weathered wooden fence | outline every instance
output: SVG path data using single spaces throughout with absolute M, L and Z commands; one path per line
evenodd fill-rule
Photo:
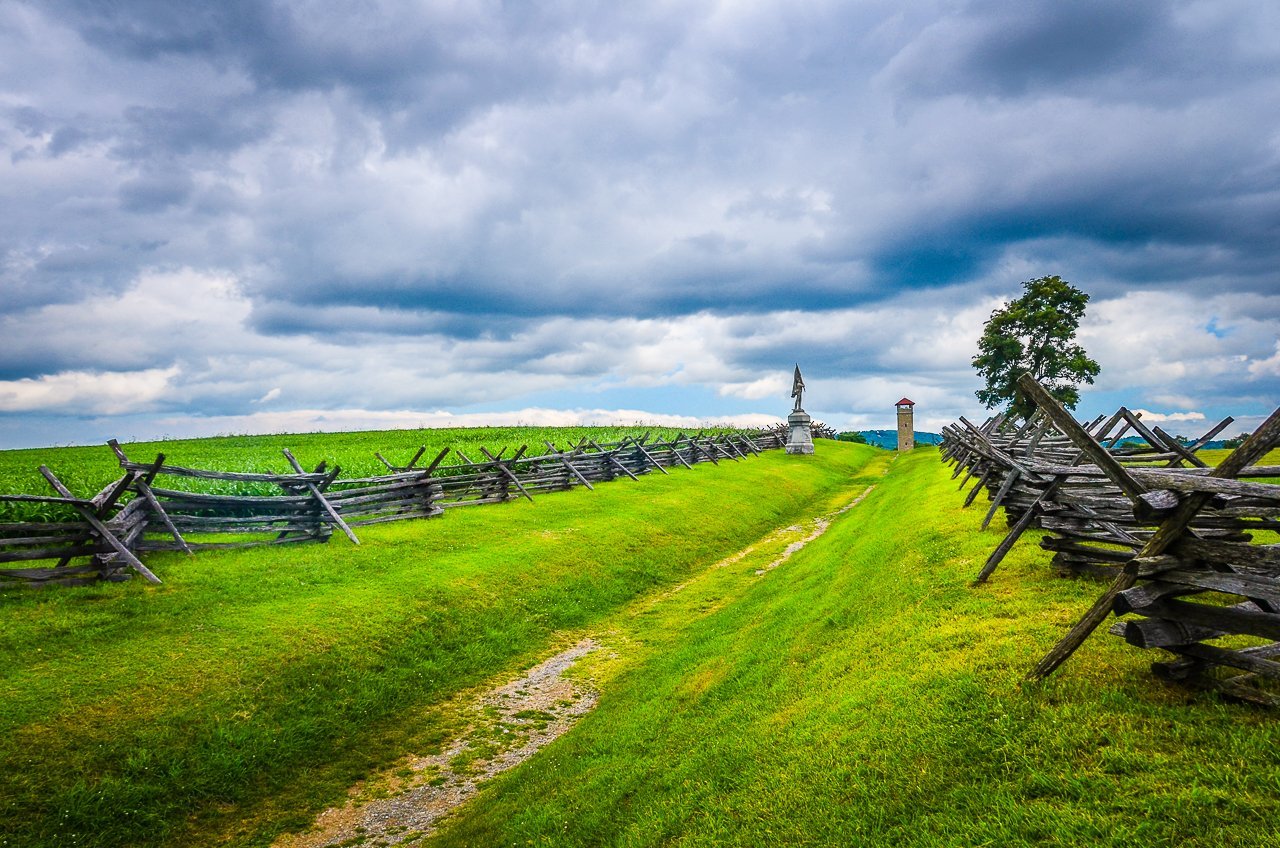
M 1165 649 L 1175 658 L 1152 665 L 1160 676 L 1222 689 L 1240 697 L 1275 702 L 1275 694 L 1257 683 L 1280 677 L 1280 545 L 1260 543 L 1258 536 L 1280 530 L 1280 486 L 1247 478 L 1280 478 L 1280 467 L 1256 464 L 1280 442 L 1280 409 L 1220 464 L 1211 468 L 1196 454 L 1232 421 L 1228 418 L 1188 446 L 1156 427 L 1148 428 L 1127 408 L 1082 424 L 1034 381 L 1024 376 L 1019 385 L 1038 402 L 1036 414 L 1019 426 L 998 416 L 976 426 L 965 420 L 944 429 L 943 460 L 955 463 L 954 477 L 964 475 L 959 488 L 975 479 L 965 506 L 986 491 L 990 503 L 983 527 L 1003 505 L 1010 529 L 976 576 L 975 584 L 987 580 L 1023 532 L 1032 525 L 1047 531 L 1039 544 L 1054 553 L 1053 562 L 1063 573 L 1104 576 L 1113 582 L 1076 626 L 1027 676 L 1032 679 L 1050 675 L 1110 614 L 1130 616 L 1110 629 L 1137 647 Z M 1120 441 L 1131 432 L 1137 441 Z
M 328 540 L 337 529 L 358 545 L 354 528 L 382 522 L 434 517 L 448 508 L 496 503 L 579 486 L 591 489 L 599 483 L 708 462 L 735 461 L 785 445 L 785 436 L 766 432 L 680 435 L 672 439 L 631 438 L 603 445 L 588 440 L 564 450 L 547 441 L 542 452 L 529 456 L 527 446 L 509 454 L 481 449 L 484 458 L 476 460 L 446 448 L 424 465 L 425 447 L 401 467 L 376 454 L 388 473 L 364 478 L 340 478 L 340 468 L 305 470 L 287 449 L 283 452 L 294 473 L 250 473 L 195 469 L 168 464 L 163 453 L 150 462 L 135 462 L 112 440 L 123 475 L 91 498 L 77 498 L 47 466 L 39 469 L 57 495 L 0 495 L 0 501 L 58 505 L 73 514 L 74 520 L 0 523 L 0 586 L 78 584 L 101 580 L 124 580 L 136 573 L 153 582 L 160 582 L 138 556 L 149 551 L 178 550 L 193 553 L 199 550 Z M 451 453 L 457 461 L 444 465 Z
M 836 440 L 839 434 L 832 426 L 820 421 L 812 421 L 810 425 L 811 437 L 818 438 Z M 765 430 L 760 431 L 761 434 L 773 434 L 782 439 L 784 446 L 789 437 L 789 424 L 779 424 Z

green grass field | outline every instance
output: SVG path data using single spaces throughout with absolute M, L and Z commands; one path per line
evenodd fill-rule
M 985 588 L 967 585 L 1000 534 L 978 532 L 979 511 L 960 511 L 955 486 L 930 449 L 903 457 L 862 505 L 838 520 L 830 532 L 759 582 L 746 581 L 734 599 L 697 616 L 697 592 L 623 628 L 646 639 L 606 687 L 598 709 L 525 769 L 502 777 L 455 821 L 439 844 L 630 845 L 748 845 L 1273 844 L 1280 835 L 1280 760 L 1273 714 L 1164 686 L 1148 673 L 1151 656 L 1100 633 L 1051 680 L 1023 691 L 1020 677 L 1101 591 L 1100 585 L 1052 577 L 1047 554 L 1024 541 Z
M 394 464 L 406 464 L 423 445 L 427 450 L 419 466 L 427 464 L 446 447 L 461 452 L 474 461 L 483 461 L 481 446 L 497 453 L 506 448 L 509 456 L 526 444 L 530 457 L 546 452 L 543 439 L 564 448 L 586 438 L 602 444 L 650 433 L 653 438 L 674 438 L 680 431 L 674 428 L 639 426 L 536 428 L 528 427 L 487 427 L 236 436 L 129 443 L 121 445 L 131 460 L 148 463 L 164 452 L 167 464 L 222 471 L 288 473 L 292 471 L 281 451 L 287 447 L 308 471 L 324 460 L 330 468 L 341 465 L 343 479 L 387 473 L 386 468 L 374 455 L 379 452 Z M 122 474 L 115 455 L 107 445 L 63 447 L 0 451 L 0 494 L 55 494 L 37 469 L 47 464 L 76 495 L 87 498 Z M 55 520 L 65 507 L 0 503 L 0 521 Z M 164 484 L 174 488 L 204 491 L 229 491 L 228 484 L 161 477 Z M 239 494 L 279 494 L 269 483 L 254 489 L 254 484 L 240 484 Z M 441 465 L 457 464 L 462 460 L 453 452 Z M 725 432 L 728 428 L 707 428 L 706 434 Z
M 429 752 L 458 729 L 443 703 L 458 693 L 514 673 L 588 634 L 606 645 L 580 668 L 600 689 L 600 703 L 574 729 L 527 762 L 495 779 L 434 838 L 442 845 L 1004 845 L 1017 844 L 1270 845 L 1280 838 L 1280 762 L 1274 713 L 1163 685 L 1147 669 L 1160 652 L 1142 652 L 1100 632 L 1048 682 L 1021 689 L 1020 677 L 1102 591 L 1099 584 L 1056 578 L 1030 533 L 984 587 L 968 584 L 1002 531 L 978 531 L 981 509 L 966 510 L 934 448 L 905 455 L 823 441 L 816 457 L 765 456 L 482 509 L 454 511 L 440 519 L 369 528 L 359 549 L 338 540 L 323 546 L 153 557 L 166 585 L 120 584 L 0 595 L 0 845 L 266 845 L 280 832 L 304 828 L 354 783 L 409 752 Z M 764 574 L 782 542 L 759 543 L 771 531 L 842 507 L 873 484 L 874 490 L 807 547 Z M 753 544 L 754 550 L 723 568 L 713 564 Z
M 339 539 L 325 545 L 150 557 L 166 584 L 151 588 L 140 582 L 52 591 L 0 591 L 0 831 L 17 845 L 201 845 L 220 835 L 248 844 L 282 827 L 299 827 L 357 778 L 414 745 L 428 744 L 449 730 L 427 710 L 455 692 L 545 653 L 565 631 L 586 627 L 639 596 L 662 589 L 803 514 L 812 502 L 848 488 L 849 478 L 873 451 L 835 452 L 826 462 L 791 462 L 776 452 L 736 463 L 707 465 L 522 502 L 452 512 L 439 519 L 364 528 L 359 549 Z

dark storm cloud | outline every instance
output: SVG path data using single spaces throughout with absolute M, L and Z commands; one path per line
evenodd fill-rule
M 1274 10 L 1248 0 L 1205 4 L 1137 0 L 1121 3 L 1093 0 L 1065 3 L 1043 0 L 1014 3 L 987 0 L 955 5 L 923 28 L 886 67 L 884 77 L 903 90 L 922 96 L 950 95 L 1011 97 L 1063 94 L 1132 102 L 1181 103 L 1247 86 L 1280 64 L 1274 49 L 1264 47 L 1267 30 L 1275 25 Z
M 55 0 L 50 6 L 91 44 L 108 51 L 145 61 L 167 54 L 184 53 L 215 55 L 233 48 L 238 36 L 250 37 L 263 29 L 265 7 L 260 3 L 231 0 L 218 3 L 183 2 L 168 0 L 138 0 L 104 3 L 93 0 Z
M 228 101 L 203 104 L 199 109 L 186 105 L 175 108 L 131 106 L 124 110 L 125 127 L 121 131 L 115 150 L 116 155 L 128 160 L 149 159 L 159 152 L 166 156 L 174 157 L 232 151 L 261 138 L 267 130 L 265 122 L 255 111 L 257 104 L 251 101 Z
M 112 110 L 77 117 L 52 99 L 23 118 L 51 157 L 103 140 L 120 166 L 93 188 L 118 198 L 122 211 L 181 230 L 180 249 L 137 255 L 138 268 L 162 259 L 240 271 L 248 288 L 278 300 L 467 313 L 661 315 L 712 309 L 822 308 L 872 301 L 901 286 L 933 287 L 982 278 L 1011 246 L 1065 236 L 1098 245 L 1162 243 L 1219 247 L 1246 268 L 1274 251 L 1276 174 L 1266 133 L 1197 127 L 1198 100 L 1167 104 L 1162 79 L 1195 74 L 1211 52 L 1225 73 L 1197 85 L 1213 100 L 1246 91 L 1272 64 L 1239 44 L 1239 28 L 1161 3 L 941 4 L 936 15 L 877 6 L 755 10 L 740 16 L 694 6 L 683 21 L 591 4 L 449 7 L 67 2 L 55 4 L 57 22 L 146 83 Z M 75 243 L 169 242 L 144 223 L 116 222 L 115 233 L 80 232 Z M 365 170 L 378 161 L 411 162 L 424 185 L 402 184 Z M 1070 95 L 1040 127 L 1035 109 L 1060 91 Z M 1134 103 L 1105 115 L 1118 79 Z M 973 138 L 946 143 L 952 123 L 970 126 Z M 796 187 L 829 193 L 821 210 Z M 244 215 L 231 230 L 207 216 Z M 994 192 L 986 182 L 997 172 L 1013 178 Z M 1270 90 L 1252 95 L 1255 106 L 1273 105 Z M 1167 139 L 1179 122 L 1190 128 L 1189 138 Z M 167 89 L 162 79 L 175 73 L 184 84 Z M 1074 120 L 1086 130 L 1066 137 Z
M 255 304 L 249 323 L 256 331 L 269 335 L 322 335 L 330 339 L 348 340 L 353 344 L 370 337 L 412 337 L 431 335 L 452 339 L 468 341 L 484 338 L 509 340 L 525 326 L 525 321 L 506 315 L 475 310 L 470 312 L 420 309 L 407 310 L 372 307 L 363 304 L 341 305 L 325 305 L 312 302 L 305 308 L 287 301 L 260 301 Z
M 1198 343 L 1182 350 L 1222 393 L 1274 388 L 1275 267 L 1280 266 L 1280 42 L 1280 11 L 1252 2 L 1023 2 L 661 4 L 177 2 L 173 0 L 48 0 L 0 4 L 0 283 L 5 295 L 0 381 L 47 381 L 0 389 L 0 405 L 34 405 L 45 390 L 116 403 L 91 389 L 95 372 L 132 373 L 167 403 L 229 412 L 286 385 L 307 387 L 272 395 L 320 405 L 351 397 L 500 402 L 489 385 L 530 382 L 548 392 L 572 380 L 720 381 L 751 398 L 776 359 L 811 361 L 815 378 L 924 376 L 938 384 L 967 372 L 972 340 L 947 315 L 978 321 L 1028 277 L 1057 272 L 1088 289 L 1103 313 L 1135 292 L 1167 293 L 1186 312 L 1200 291 L 1221 296 L 1222 338 L 1180 313 L 1167 315 Z M 922 339 L 941 326 L 948 340 L 921 353 L 898 344 L 891 328 L 900 312 Z M 444 368 L 461 374 L 457 382 L 410 392 Z M 1115 316 L 1102 322 L 1117 334 L 1135 331 Z M 128 320 L 125 344 L 109 328 Z M 1153 366 L 1144 381 L 1172 380 Z
M 1133 0 L 1123 3 L 1096 0 L 1068 3 L 1040 0 L 1018 3 L 988 2 L 971 3 L 927 26 L 892 65 L 895 81 L 918 93 L 929 95 L 957 93 L 1019 96 L 1040 88 L 1060 89 L 1111 77 L 1120 72 L 1137 71 L 1142 77 L 1151 74 L 1148 64 L 1153 57 L 1178 55 L 1178 51 L 1161 51 L 1161 47 L 1182 39 L 1173 22 L 1173 7 L 1159 0 Z
M 439 8 L 394 4 L 306 4 L 247 2 L 170 2 L 166 0 L 103 4 L 90 0 L 58 2 L 68 21 L 89 44 L 110 54 L 144 62 L 154 62 L 169 57 L 200 60 L 246 73 L 257 89 L 299 92 L 342 88 L 387 117 L 391 136 L 436 137 L 475 111 L 555 80 L 557 67 L 543 51 L 544 33 L 574 23 L 571 17 L 541 4 Z
M 185 202 L 191 193 L 193 185 L 190 175 L 182 170 L 166 174 L 153 174 L 134 178 L 122 184 L 120 190 L 122 207 L 129 212 L 142 213 L 161 212 Z

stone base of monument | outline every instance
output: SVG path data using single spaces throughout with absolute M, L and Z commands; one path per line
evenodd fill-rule
M 789 432 L 788 442 L 785 449 L 787 454 L 813 454 L 815 450 L 811 430 L 811 417 L 802 410 L 796 410 L 789 414 L 788 418 Z

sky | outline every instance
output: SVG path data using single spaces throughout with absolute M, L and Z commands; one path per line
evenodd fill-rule
M 1175 432 L 1194 436 L 1231 414 L 1229 434 L 1253 428 L 1280 400 L 1280 3 L 1258 0 L 730 2 L 420 2 L 304 0 L 0 0 L 0 448 L 202 435 L 488 424 L 778 422 L 789 412 L 792 367 L 801 365 L 810 415 L 841 430 L 892 427 L 898 398 L 915 400 L 917 430 L 984 415 L 971 362 L 984 321 L 1030 279 L 1057 273 L 1092 296 L 1078 339 L 1103 368 L 1075 411 L 1087 419 L 1125 404 Z

